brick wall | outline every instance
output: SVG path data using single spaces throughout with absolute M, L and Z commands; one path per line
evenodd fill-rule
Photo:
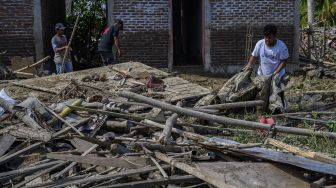
M 17 56 L 34 56 L 35 54 L 34 44 L 33 25 L 34 21 L 33 2 L 32 0 L 1 0 L 0 11 L 0 51 L 4 51 L 7 50 L 7 54 L 3 57 L 2 62 L 9 63 L 10 61 L 10 57 Z
M 123 54 L 122 58 L 118 60 L 122 62 L 129 61 L 139 61 L 148 64 L 154 64 L 157 66 L 167 67 L 168 57 L 168 40 L 169 36 L 168 27 L 169 27 L 168 20 L 169 13 L 168 15 L 169 0 L 114 0 L 113 11 L 113 17 L 116 19 L 122 19 L 124 22 L 124 30 L 121 34 L 121 47 Z
M 294 4 L 294 0 L 216 0 L 210 0 L 211 14 L 211 58 L 212 66 L 220 65 L 224 63 L 227 64 L 242 64 L 247 62 L 244 58 L 246 43 L 247 26 L 252 25 L 254 36 L 253 34 L 252 50 L 253 50 L 255 43 L 264 37 L 262 33 L 264 25 L 271 23 L 278 26 L 278 38 L 284 41 L 287 45 L 291 54 L 293 47 L 294 17 L 295 17 Z

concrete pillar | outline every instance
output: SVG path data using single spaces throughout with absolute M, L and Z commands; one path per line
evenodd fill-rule
M 211 52 L 210 54 L 211 48 L 211 9 L 209 0 L 204 0 L 204 61 L 204 70 L 206 71 L 210 71 L 211 65 Z
M 313 24 L 314 22 L 314 17 L 315 7 L 314 2 L 315 4 L 314 0 L 307 0 L 307 7 L 308 13 L 307 11 L 308 16 L 307 14 L 308 18 L 308 24 Z
M 174 50 L 173 37 L 173 14 L 172 9 L 173 4 L 172 0 L 169 1 L 168 12 L 169 16 L 168 17 L 168 28 L 169 32 L 168 45 L 168 68 L 171 72 L 173 69 L 174 58 L 173 55 Z
M 293 63 L 298 63 L 299 59 L 299 52 L 300 44 L 299 46 L 300 40 L 300 0 L 295 0 L 294 3 L 294 10 L 295 14 L 294 19 L 294 26 L 293 24 L 294 29 L 293 46 L 293 50 L 292 59 Z
M 35 60 L 39 60 L 43 58 L 44 56 L 44 54 L 43 49 L 44 51 L 43 38 L 42 22 L 41 7 L 41 0 L 35 0 L 33 1 L 34 5 L 34 34 L 35 52 Z
M 114 22 L 114 10 L 113 12 L 114 8 L 114 1 L 112 0 L 108 0 L 107 3 L 107 12 L 108 26 L 113 26 Z

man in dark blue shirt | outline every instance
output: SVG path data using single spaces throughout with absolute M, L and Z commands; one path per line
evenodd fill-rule
M 98 45 L 98 52 L 99 52 L 103 62 L 105 65 L 114 64 L 115 62 L 115 60 L 112 49 L 113 49 L 113 45 L 115 45 L 117 51 L 117 55 L 120 56 L 121 54 L 119 38 L 119 31 L 122 30 L 123 30 L 123 23 L 122 21 L 118 19 L 114 25 L 110 27 L 108 27 L 103 31 L 102 36 Z

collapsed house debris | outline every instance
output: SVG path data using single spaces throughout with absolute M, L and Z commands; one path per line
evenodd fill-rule
M 336 133 L 330 131 L 324 126 L 314 130 L 277 123 L 268 124 L 228 117 L 226 112 L 231 110 L 263 108 L 269 101 L 252 91 L 264 92 L 262 88 L 255 88 L 233 98 L 227 91 L 228 87 L 224 87 L 219 93 L 214 93 L 206 88 L 137 62 L 129 62 L 111 66 L 46 77 L 24 80 L 11 83 L 7 86 L 0 98 L 0 105 L 2 109 L 0 139 L 0 163 L 1 167 L 0 178 L 1 187 L 153 187 L 158 186 L 179 187 L 303 187 L 336 185 L 336 159 L 324 154 L 309 151 L 286 144 L 274 138 L 276 134 L 290 134 L 306 136 L 325 137 L 332 140 L 336 138 Z M 228 138 L 237 132 L 251 130 L 265 135 L 265 143 L 239 143 Z M 287 114 L 274 115 L 274 118 L 301 118 L 296 114 Z M 240 87 L 246 83 L 240 82 L 234 85 L 235 91 L 242 91 Z M 249 71 L 240 74 L 250 75 Z

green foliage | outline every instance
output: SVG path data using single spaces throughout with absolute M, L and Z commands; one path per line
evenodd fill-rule
M 333 26 L 336 25 L 336 0 L 318 0 L 313 2 L 315 2 L 315 18 L 316 20 L 325 22 Z M 307 26 L 308 21 L 307 10 L 308 12 L 307 4 L 307 0 L 301 0 L 300 13 L 301 27 L 303 27 Z
M 95 67 L 100 64 L 99 60 L 100 60 L 99 56 L 97 53 L 97 46 L 98 40 L 103 29 L 106 24 L 105 10 L 101 6 L 106 4 L 106 0 L 74 0 L 72 7 L 72 13 L 67 18 L 67 22 L 74 25 L 77 16 L 80 15 L 79 21 L 73 41 L 72 46 L 73 50 L 73 54 L 75 61 L 74 66 L 76 66 L 76 69 L 83 69 Z
M 336 121 L 334 120 L 330 120 L 332 121 L 328 121 L 327 124 L 328 128 L 330 128 L 332 130 L 334 131 L 332 132 L 336 132 Z

